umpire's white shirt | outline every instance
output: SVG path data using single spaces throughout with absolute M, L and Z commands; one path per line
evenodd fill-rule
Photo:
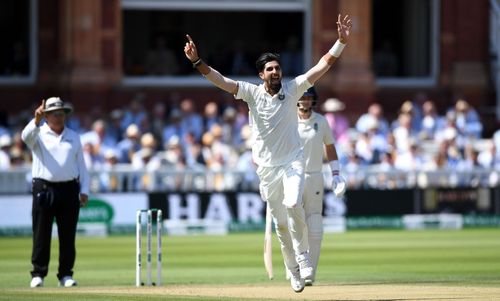
M 32 169 L 32 178 L 40 178 L 52 182 L 63 182 L 75 179 L 79 179 L 80 183 L 80 192 L 88 195 L 89 191 L 89 176 L 84 161 L 82 148 L 79 135 L 72 130 L 66 127 L 60 135 L 52 131 L 46 123 L 37 127 L 33 118 L 22 131 L 22 139 L 32 151 L 33 158 Z
M 288 82 L 283 84 L 281 90 L 276 95 L 272 96 L 266 92 L 263 84 L 257 85 L 242 81 L 238 81 L 238 92 L 235 96 L 236 99 L 241 99 L 247 102 L 250 112 L 250 123 L 252 130 L 253 143 L 252 148 L 253 159 L 258 166 L 269 167 L 285 165 L 295 159 L 302 146 L 298 132 L 297 109 L 297 101 L 308 88 L 312 86 L 307 80 L 305 76 L 301 75 Z
M 305 160 L 304 171 L 308 173 L 322 172 L 323 162 L 324 145 L 334 144 L 334 140 L 332 132 L 325 117 L 313 111 L 309 119 L 302 119 L 298 118 L 299 122 L 298 124 L 299 134 L 304 146 L 304 156 Z

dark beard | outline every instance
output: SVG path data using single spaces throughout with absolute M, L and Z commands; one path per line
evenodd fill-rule
M 277 83 L 279 84 L 273 84 L 275 85 L 271 84 L 269 85 L 269 89 L 268 93 L 272 95 L 273 95 L 277 94 L 280 90 L 282 86 L 281 82 Z

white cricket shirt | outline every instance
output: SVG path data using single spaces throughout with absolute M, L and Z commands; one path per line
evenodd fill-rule
M 32 178 L 40 178 L 52 182 L 64 182 L 79 179 L 80 183 L 80 192 L 88 195 L 89 191 L 89 176 L 84 162 L 82 146 L 79 135 L 75 132 L 67 127 L 64 128 L 63 132 L 59 135 L 51 130 L 46 123 L 37 128 L 34 118 L 26 126 L 22 132 L 22 139 L 32 151 L 33 160 L 32 167 Z
M 308 88 L 312 86 L 307 80 L 305 76 L 301 75 L 288 82 L 284 83 L 279 92 L 273 96 L 266 92 L 263 84 L 257 85 L 242 81 L 238 81 L 238 92 L 235 96 L 236 99 L 241 99 L 245 101 L 249 107 L 253 141 L 252 148 L 253 159 L 257 165 L 267 167 L 280 166 L 288 163 L 295 159 L 302 146 L 298 132 L 297 109 L 297 101 Z
M 309 119 L 301 119 L 298 116 L 298 128 L 299 134 L 304 146 L 305 172 L 322 172 L 324 149 L 324 145 L 334 144 L 334 140 L 332 132 L 325 117 L 324 116 L 313 111 Z

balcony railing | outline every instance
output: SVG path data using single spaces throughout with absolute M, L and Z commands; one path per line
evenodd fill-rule
M 139 170 L 132 169 L 129 165 L 118 165 L 110 170 L 90 170 L 91 182 L 91 192 L 163 191 L 229 191 L 233 190 L 258 191 L 258 178 L 254 171 L 243 172 L 231 170 L 212 171 L 204 170 L 189 170 L 177 171 L 166 169 L 161 169 L 153 171 Z M 457 187 L 497 187 L 500 183 L 500 170 L 479 168 L 463 170 L 442 169 L 433 171 L 418 171 L 404 172 L 393 169 L 389 170 L 382 170 L 376 166 L 367 167 L 360 167 L 352 171 L 343 170 L 342 174 L 348 182 L 348 187 L 354 189 L 384 189 L 440 187 L 452 188 Z M 15 194 L 30 193 L 31 170 L 26 168 L 0 172 L 0 194 Z M 325 172 L 326 189 L 331 181 L 329 172 Z

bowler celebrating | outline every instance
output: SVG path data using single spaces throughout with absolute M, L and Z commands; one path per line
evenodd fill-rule
M 279 55 L 271 53 L 264 53 L 256 61 L 258 75 L 263 82 L 259 85 L 227 78 L 208 65 L 200 58 L 195 43 L 188 34 L 184 49 L 185 55 L 199 72 L 213 84 L 223 90 L 246 102 L 249 108 L 253 140 L 252 149 L 253 159 L 258 166 L 257 173 L 259 177 L 261 197 L 267 201 L 273 218 L 285 263 L 291 275 L 291 287 L 296 292 L 304 291 L 305 278 L 309 278 L 314 274 L 309 258 L 308 232 L 302 200 L 304 181 L 304 162 L 302 144 L 298 133 L 297 102 L 304 92 L 325 74 L 340 55 L 347 42 L 352 22 L 346 15 L 343 19 L 339 14 L 337 24 L 339 38 L 333 46 L 310 70 L 286 83 L 282 83 L 282 72 Z

